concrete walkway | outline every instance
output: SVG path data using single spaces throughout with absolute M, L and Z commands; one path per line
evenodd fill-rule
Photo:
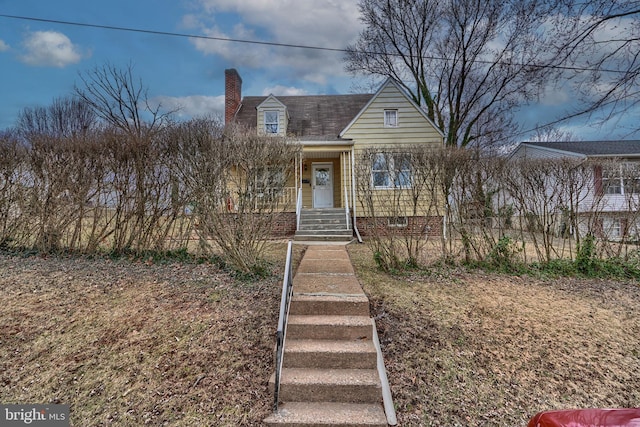
M 369 302 L 356 277 L 345 245 L 309 245 L 293 279 L 293 292 L 286 335 L 280 393 L 281 403 L 278 412 L 265 419 L 266 425 L 309 426 L 325 425 L 372 426 L 388 426 L 383 404 L 383 391 L 388 389 L 373 320 L 369 313 Z

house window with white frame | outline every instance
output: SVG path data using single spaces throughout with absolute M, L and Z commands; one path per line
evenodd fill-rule
M 374 188 L 379 189 L 390 189 L 394 188 L 399 189 L 411 187 L 412 176 L 411 167 L 411 159 L 410 155 L 403 153 L 376 153 L 373 159 L 372 166 L 372 183 Z
M 603 225 L 604 231 L 607 237 L 611 239 L 618 239 L 622 236 L 623 232 L 622 223 L 621 219 L 617 218 L 608 218 L 603 221 Z
M 396 109 L 388 109 L 384 110 L 384 127 L 387 128 L 394 128 L 398 127 L 398 110 Z
M 630 163 L 626 163 L 621 166 L 622 186 L 623 186 L 622 190 L 624 194 L 630 195 L 635 194 L 640 194 L 640 166 L 637 162 Z
M 273 200 L 280 196 L 285 184 L 285 177 L 283 171 L 270 167 L 258 168 L 254 173 L 254 190 L 257 198 L 262 199 L 265 201 L 269 200 Z
M 603 168 L 602 173 L 602 187 L 604 191 L 604 194 L 622 194 L 622 179 L 619 171 L 614 168 Z
M 279 131 L 279 116 L 278 111 L 264 111 L 264 117 L 265 133 L 270 134 L 277 134 Z
M 374 188 L 389 188 L 391 183 L 390 174 L 390 170 L 388 166 L 388 155 L 381 153 L 377 153 L 373 159 L 372 170 L 372 180 Z

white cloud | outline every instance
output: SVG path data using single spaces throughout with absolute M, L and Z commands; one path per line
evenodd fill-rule
M 8 51 L 10 48 L 10 46 L 4 42 L 4 41 L 0 39 L 0 52 Z
M 68 65 L 79 62 L 82 58 L 79 48 L 71 42 L 67 36 L 61 33 L 53 31 L 39 31 L 31 33 L 23 42 L 26 53 L 20 57 L 24 62 L 30 65 L 41 66 L 50 66 L 62 68 Z
M 224 95 L 220 96 L 213 96 L 193 95 L 191 96 L 179 97 L 159 96 L 152 99 L 150 103 L 154 106 L 160 105 L 164 111 L 176 111 L 176 115 L 180 118 L 188 119 L 192 117 L 213 116 L 223 116 L 225 103 Z
M 548 82 L 548 84 L 543 88 L 543 92 L 540 97 L 540 104 L 546 106 L 557 106 L 567 104 L 573 100 L 569 92 L 570 88 L 567 87 L 567 85 L 560 85 L 555 82 Z
M 198 0 L 202 12 L 183 17 L 183 25 L 198 29 L 208 36 L 215 37 L 265 41 L 286 44 L 312 46 L 341 49 L 355 41 L 362 27 L 359 21 L 359 13 L 356 2 L 332 0 L 283 0 L 276 2 L 260 0 Z M 327 80 L 346 75 L 342 61 L 343 55 L 339 52 L 225 42 L 193 39 L 196 48 L 206 54 L 218 55 L 230 62 L 236 67 L 283 69 L 297 78 L 310 82 L 324 84 Z M 237 15 L 240 23 L 230 28 L 222 19 L 228 19 L 230 14 Z
M 269 87 L 264 89 L 262 94 L 265 96 L 272 94 L 276 96 L 292 96 L 307 95 L 308 93 L 304 89 L 293 87 L 289 87 L 278 85 L 277 86 Z

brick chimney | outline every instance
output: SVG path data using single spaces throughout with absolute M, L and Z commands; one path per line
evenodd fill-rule
M 240 105 L 242 97 L 241 88 L 242 84 L 242 80 L 236 69 L 225 69 L 225 124 L 231 123 Z

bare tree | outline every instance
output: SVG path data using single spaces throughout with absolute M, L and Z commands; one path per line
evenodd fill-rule
M 565 74 L 573 83 L 572 87 L 582 102 L 575 110 L 561 120 L 578 116 L 602 113 L 603 120 L 618 119 L 640 105 L 639 89 L 640 81 L 640 2 L 633 0 L 590 0 L 579 2 L 560 2 L 562 7 L 550 22 L 549 28 L 556 30 L 551 39 L 555 40 L 554 48 L 562 55 L 562 59 L 568 67 Z M 634 125 L 628 130 L 632 133 L 640 131 L 640 127 Z
M 536 133 L 531 139 L 531 141 L 540 142 L 564 142 L 581 141 L 582 139 L 571 131 L 562 130 L 558 128 L 551 126 L 546 126 L 541 128 L 536 129 Z
M 166 209 L 167 194 L 161 194 L 167 187 L 168 174 L 161 164 L 162 150 L 162 133 L 171 122 L 172 112 L 163 112 L 160 105 L 151 108 L 146 88 L 141 81 L 135 78 L 132 65 L 122 69 L 106 64 L 80 76 L 83 86 L 75 86 L 75 94 L 92 108 L 96 115 L 110 128 L 110 146 L 115 149 L 112 153 L 113 166 L 119 168 L 113 175 L 113 185 L 118 187 L 114 194 L 121 198 L 116 205 L 116 216 L 128 226 L 114 230 L 114 249 L 120 251 L 147 247 L 151 240 L 159 241 L 151 231 Z
M 95 113 L 107 124 L 137 139 L 147 138 L 169 122 L 172 112 L 162 112 L 161 105 L 151 106 L 148 99 L 148 91 L 141 81 L 135 78 L 132 65 L 122 69 L 110 64 L 106 64 L 80 75 L 82 85 L 74 88 L 75 94 L 92 108 Z
M 93 110 L 89 104 L 79 98 L 68 96 L 70 97 L 56 98 L 50 106 L 27 107 L 21 111 L 18 117 L 16 128 L 20 133 L 23 139 L 28 142 L 32 136 L 58 138 L 69 138 L 83 135 L 95 128 L 97 124 L 97 118 Z
M 485 145 L 516 130 L 512 123 L 512 114 L 517 107 L 535 99 L 546 78 L 554 69 L 540 65 L 548 64 L 554 60 L 541 35 L 551 10 L 546 3 L 535 0 L 517 1 L 487 0 L 361 0 L 359 4 L 362 21 L 366 27 L 355 44 L 350 47 L 346 58 L 348 71 L 394 78 L 403 84 L 414 100 L 425 108 L 429 117 L 445 132 L 447 146 Z

